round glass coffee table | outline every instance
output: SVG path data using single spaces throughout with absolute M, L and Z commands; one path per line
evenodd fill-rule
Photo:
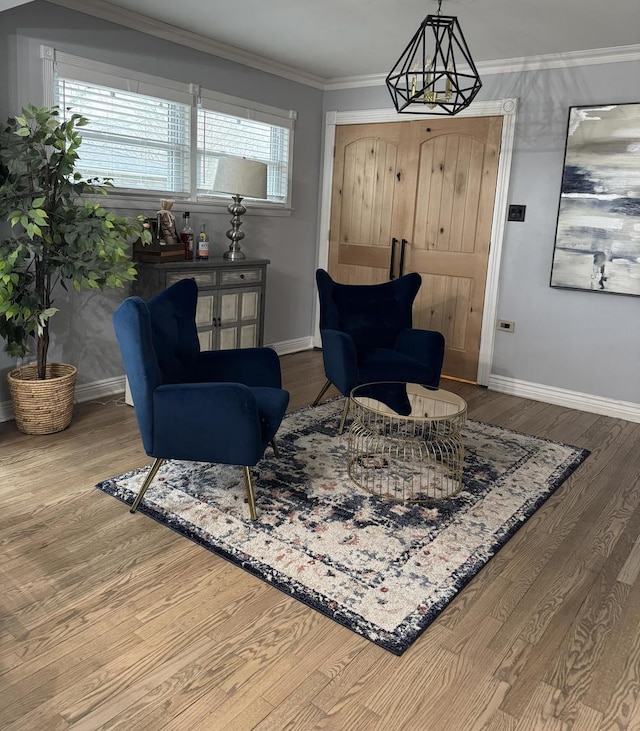
M 396 382 L 380 382 L 361 385 L 351 391 L 351 405 L 353 418 L 348 437 L 348 474 L 356 485 L 381 498 L 406 502 L 422 502 L 452 497 L 461 490 L 464 450 L 461 433 L 466 421 L 467 404 L 460 396 L 442 389 L 431 390 L 414 383 Z

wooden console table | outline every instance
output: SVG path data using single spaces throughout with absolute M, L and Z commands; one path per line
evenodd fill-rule
M 205 261 L 183 261 L 156 263 L 137 263 L 138 277 L 133 287 L 133 293 L 146 300 L 183 278 L 193 278 L 197 282 L 199 291 L 197 304 L 196 321 L 201 350 L 214 350 L 262 346 L 264 335 L 264 313 L 266 270 L 270 260 L 248 258 L 238 262 L 225 260 L 221 256 Z

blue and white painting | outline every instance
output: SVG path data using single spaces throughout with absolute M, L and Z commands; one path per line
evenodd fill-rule
M 640 104 L 570 107 L 563 177 L 550 286 L 640 296 Z

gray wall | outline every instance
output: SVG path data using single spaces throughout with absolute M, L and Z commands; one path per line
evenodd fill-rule
M 245 218 L 243 248 L 251 256 L 268 258 L 272 261 L 268 271 L 265 328 L 265 342 L 271 343 L 309 337 L 312 331 L 312 299 L 316 254 L 316 239 L 322 127 L 322 91 L 190 49 L 44 2 L 34 2 L 0 14 L 0 121 L 19 111 L 19 105 L 29 102 L 41 103 L 42 77 L 39 47 L 43 44 L 83 57 L 183 82 L 194 82 L 213 90 L 285 109 L 295 109 L 299 115 L 296 123 L 292 197 L 293 215 L 286 217 L 249 215 Z M 111 324 L 111 313 L 128 292 L 123 290 L 65 295 L 60 289 L 56 304 L 61 310 L 52 321 L 51 359 L 74 363 L 79 369 L 79 385 L 122 375 L 122 368 Z M 224 233 L 229 227 L 229 213 L 215 214 L 193 213 L 194 229 L 206 220 L 214 253 L 221 254 L 229 245 Z M 15 361 L 0 353 L 0 402 L 8 398 L 5 374 Z
M 517 322 L 515 334 L 497 333 L 493 374 L 640 404 L 640 336 L 637 323 L 640 312 L 640 298 L 554 289 L 549 286 L 568 106 L 581 104 L 640 101 L 640 63 L 624 63 L 486 76 L 479 99 L 520 98 L 509 202 L 527 204 L 526 223 L 507 223 L 499 290 L 499 317 Z M 267 295 L 266 342 L 280 342 L 312 335 L 312 319 L 321 146 L 324 110 L 345 110 L 390 107 L 385 87 L 322 93 L 314 89 L 159 40 L 131 30 L 39 1 L 0 14 L 0 120 L 15 112 L 19 96 L 41 93 L 41 73 L 37 50 L 41 42 L 75 54 L 177 80 L 196 82 L 214 90 L 297 111 L 293 196 L 294 214 L 289 218 L 250 217 L 245 224 L 247 251 L 271 259 Z M 62 311 L 54 321 L 54 357 L 79 365 L 81 384 L 116 376 L 122 372 L 111 329 L 110 314 L 125 293 L 111 292 L 59 298 Z M 205 216 L 214 241 L 223 242 L 228 215 Z M 0 373 L 13 363 L 0 354 Z M 0 401 L 7 397 L 3 376 L 0 381 Z
M 569 106 L 599 103 L 640 102 L 640 62 L 607 64 L 487 76 L 478 99 L 486 101 L 512 97 L 520 98 L 510 187 L 509 202 L 527 205 L 526 222 L 507 222 L 499 284 L 498 318 L 516 321 L 514 334 L 497 333 L 492 370 L 493 374 L 633 403 L 640 403 L 640 297 L 556 289 L 549 286 Z M 346 90 L 326 92 L 324 110 L 346 111 L 390 106 L 387 89 L 383 87 L 369 87 L 358 91 Z

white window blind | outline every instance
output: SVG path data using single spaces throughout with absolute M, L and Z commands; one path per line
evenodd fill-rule
M 190 173 L 190 106 L 178 102 L 64 77 L 57 73 L 54 78 L 54 101 L 60 108 L 61 114 L 65 119 L 75 112 L 85 116 L 90 124 L 80 130 L 84 141 L 79 149 L 79 171 L 86 177 L 110 177 L 117 188 L 128 190 L 169 193 L 176 196 L 189 197 Z
M 41 52 L 44 75 L 46 104 L 57 104 L 64 119 L 75 113 L 87 117 L 89 124 L 79 130 L 84 141 L 79 150 L 79 170 L 85 177 L 109 177 L 123 195 L 159 195 L 196 202 L 200 199 L 211 203 L 214 198 L 227 202 L 228 195 L 215 193 L 215 175 L 218 159 L 229 154 L 267 163 L 267 207 L 289 209 L 291 204 L 292 155 L 295 112 L 241 99 L 201 88 L 197 85 L 169 80 L 74 56 L 42 45 Z
M 289 160 L 289 128 L 250 119 L 244 119 L 199 107 L 197 130 L 197 193 L 201 196 L 215 194 L 215 176 L 219 157 L 228 155 L 243 157 L 267 164 L 267 198 L 273 202 L 287 203 Z

